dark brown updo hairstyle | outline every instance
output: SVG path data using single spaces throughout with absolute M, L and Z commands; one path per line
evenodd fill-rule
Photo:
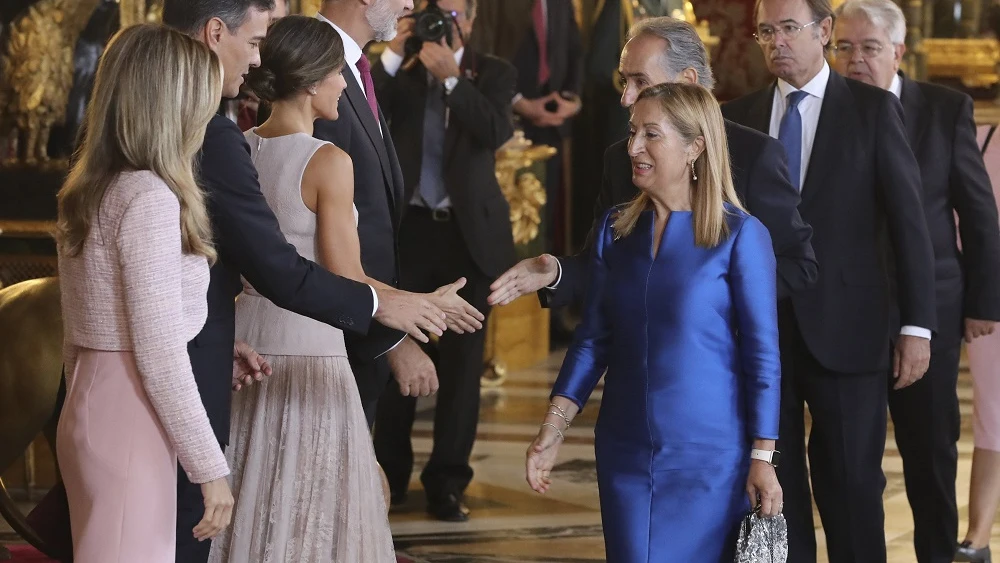
M 247 85 L 258 98 L 267 103 L 289 99 L 323 80 L 344 66 L 344 51 L 342 39 L 337 31 L 329 24 L 320 20 L 300 15 L 290 15 L 277 20 L 270 28 L 260 47 L 261 65 L 257 68 L 251 68 L 247 78 Z

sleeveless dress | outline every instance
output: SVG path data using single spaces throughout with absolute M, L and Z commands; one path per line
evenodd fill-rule
M 271 377 L 233 394 L 231 422 L 232 439 L 226 456 L 232 469 L 232 486 L 236 500 L 232 523 L 213 543 L 210 561 L 277 563 L 342 562 L 396 562 L 377 462 L 355 379 L 348 362 L 343 333 L 337 329 L 273 305 L 244 281 L 244 289 L 236 304 L 236 339 L 245 341 L 267 359 L 273 370 Z M 283 234 L 303 257 L 316 261 L 316 215 L 305 206 L 301 196 L 301 178 L 310 159 L 325 142 L 300 133 L 273 138 L 260 138 L 252 128 L 246 135 L 259 176 L 261 190 L 277 218 Z
M 654 212 L 644 211 L 631 234 L 617 238 L 611 227 L 613 210 L 605 214 L 590 266 L 590 283 L 581 322 L 552 391 L 583 407 L 606 368 L 604 389 L 595 431 L 596 468 L 608 563 L 732 562 L 739 523 L 751 508 L 745 491 L 753 439 L 777 439 L 779 415 L 780 375 L 776 303 L 775 260 L 768 231 L 757 219 L 726 205 L 731 235 L 714 248 L 696 247 L 692 212 L 671 212 L 654 258 Z

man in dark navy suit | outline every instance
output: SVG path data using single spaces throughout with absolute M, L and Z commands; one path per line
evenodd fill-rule
M 779 297 L 786 297 L 811 286 L 817 277 L 817 265 L 811 246 L 811 228 L 803 222 L 797 210 L 799 195 L 790 183 L 781 145 L 765 135 L 726 120 L 725 124 L 736 191 L 749 212 L 758 218 L 769 230 L 777 260 Z M 681 81 L 701 84 L 710 90 L 715 84 L 705 47 L 692 25 L 666 16 L 642 21 L 630 30 L 629 40 L 621 54 L 620 67 L 623 83 L 622 106 L 630 107 L 642 89 L 660 83 Z M 594 233 L 592 229 L 584 250 L 576 255 L 557 258 L 547 254 L 520 262 L 501 276 L 492 286 L 491 304 L 505 304 L 522 295 L 537 291 L 544 306 L 556 307 L 582 301 L 587 283 L 586 267 Z M 595 208 L 596 221 L 611 207 L 629 201 L 639 193 L 633 182 L 626 138 L 606 150 L 603 181 Z
M 956 495 L 957 445 L 961 425 L 957 384 L 962 343 L 992 332 L 1000 316 L 1000 236 L 996 204 L 991 184 L 977 141 L 972 99 L 964 93 L 938 85 L 914 81 L 898 70 L 905 48 L 906 22 L 902 10 L 891 0 L 849 0 L 837 9 L 834 68 L 842 75 L 892 92 L 901 101 L 908 142 L 918 161 L 922 183 L 923 209 L 934 252 L 934 269 L 938 330 L 931 344 L 930 364 L 925 376 L 908 388 L 888 391 L 889 408 L 894 424 L 895 439 L 903 462 L 906 489 L 914 520 L 914 546 L 918 563 L 949 563 L 955 559 L 959 520 Z M 988 536 L 959 549 L 973 552 L 988 545 Z M 981 560 L 963 552 L 966 561 Z M 899 326 L 892 326 L 892 334 L 899 333 Z M 898 302 L 892 314 L 898 317 Z

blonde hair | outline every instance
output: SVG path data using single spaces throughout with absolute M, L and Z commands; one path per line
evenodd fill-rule
M 96 75 L 92 98 L 88 106 L 72 168 L 58 196 L 58 239 L 63 251 L 72 256 L 79 255 L 100 209 L 101 202 L 108 188 L 122 171 L 149 170 L 163 180 L 179 200 L 182 246 L 184 253 L 203 255 L 213 262 L 217 256 L 211 240 L 211 227 L 202 192 L 196 181 L 194 159 L 203 142 L 208 122 L 217 110 L 222 94 L 222 71 L 217 56 L 202 44 L 178 31 L 155 24 L 143 24 L 124 29 L 111 40 L 101 58 Z
M 690 145 L 699 137 L 703 137 L 705 149 L 693 164 L 696 177 L 692 194 L 693 223 L 696 245 L 708 248 L 715 247 L 730 235 L 724 204 L 729 203 L 739 210 L 743 210 L 735 191 L 732 179 L 728 146 L 720 107 L 713 95 L 701 85 L 684 83 L 666 83 L 644 89 L 639 95 L 633 109 L 643 100 L 657 101 L 667 120 L 685 144 Z M 637 197 L 623 207 L 614 218 L 613 227 L 616 238 L 626 236 L 632 232 L 642 212 L 651 208 L 652 203 L 649 195 L 642 191 Z

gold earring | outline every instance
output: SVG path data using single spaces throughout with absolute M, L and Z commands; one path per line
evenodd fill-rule
M 697 181 L 698 178 L 695 170 L 694 165 L 696 161 L 692 160 L 690 163 L 692 181 Z

